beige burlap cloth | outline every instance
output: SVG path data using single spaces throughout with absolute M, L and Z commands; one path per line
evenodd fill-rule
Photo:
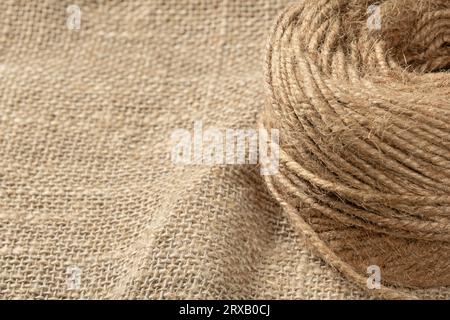
M 263 66 L 264 50 L 270 25 L 289 1 L 173 0 L 127 1 L 3 1 L 0 7 L 0 298 L 116 298 L 120 299 L 167 298 L 305 298 L 332 299 L 371 298 L 371 294 L 351 283 L 308 250 L 302 234 L 294 230 L 286 216 L 267 191 L 257 167 L 250 165 L 207 166 L 203 165 L 177 166 L 170 161 L 171 133 L 178 128 L 192 130 L 195 121 L 203 121 L 204 127 L 227 128 L 255 128 L 257 116 L 265 101 Z M 78 5 L 81 14 L 79 30 L 68 22 L 68 5 Z M 427 298 L 449 298 L 450 290 L 442 288 L 414 293 Z

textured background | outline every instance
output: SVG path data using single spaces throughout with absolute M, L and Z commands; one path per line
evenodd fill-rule
M 318 298 L 322 299 L 369 298 L 366 294 L 347 281 L 307 250 L 302 236 L 293 230 L 285 215 L 270 197 L 255 166 L 174 166 L 170 160 L 170 133 L 177 128 L 192 130 L 194 120 L 202 120 L 205 127 L 228 128 L 255 128 L 257 115 L 264 103 L 263 55 L 268 32 L 273 21 L 289 1 L 173 0 L 127 1 L 2 1 L 0 8 L 0 298 Z M 82 10 L 81 31 L 71 31 L 66 26 L 68 4 L 77 4 Z M 67 269 L 75 265 L 82 270 L 80 290 L 67 290 Z M 434 292 L 433 297 L 444 297 L 444 293 Z

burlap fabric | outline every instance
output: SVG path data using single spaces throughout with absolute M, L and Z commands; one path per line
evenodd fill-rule
M 271 23 L 289 1 L 214 1 L 173 0 L 129 1 L 0 1 L 0 89 L 0 298 L 116 298 L 120 299 L 169 298 L 272 298 L 365 299 L 373 296 L 345 279 L 307 249 L 303 235 L 296 231 L 267 190 L 256 166 L 176 166 L 170 161 L 171 131 L 180 128 L 191 130 L 196 119 L 208 126 L 222 128 L 252 128 L 264 103 L 263 53 Z M 71 4 L 79 5 L 82 13 L 80 31 L 68 30 L 66 8 Z M 445 299 L 450 296 L 449 289 L 419 291 L 421 297 Z M 81 271 L 79 287 L 67 286 L 71 268 Z

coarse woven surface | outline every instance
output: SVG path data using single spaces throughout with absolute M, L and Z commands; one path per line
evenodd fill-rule
M 297 232 L 267 191 L 257 168 L 252 166 L 174 166 L 170 160 L 170 133 L 177 128 L 191 129 L 195 120 L 202 120 L 205 126 L 224 128 L 256 127 L 256 118 L 264 103 L 263 55 L 270 26 L 288 1 L 247 0 L 243 1 L 186 0 L 116 1 L 76 1 L 82 12 L 81 29 L 75 32 L 66 27 L 67 7 L 72 1 L 15 1 L 1 0 L 0 9 L 0 298 L 195 298 L 247 298 L 364 299 L 372 297 L 341 276 L 308 250 L 303 235 Z M 67 269 L 77 266 L 82 272 L 79 290 L 67 290 Z M 420 291 L 424 298 L 449 298 L 448 289 Z

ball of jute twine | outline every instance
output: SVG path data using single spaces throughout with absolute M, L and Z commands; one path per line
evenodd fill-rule
M 304 235 L 325 260 L 355 282 L 365 287 L 367 283 L 367 267 L 373 264 L 380 267 L 382 286 L 372 292 L 386 298 L 415 298 L 414 289 L 450 287 L 450 72 L 450 0 L 397 0 L 375 1 L 349 0 L 301 1 L 286 9 L 277 20 L 269 41 L 266 62 L 266 79 L 269 90 L 269 100 L 261 118 L 264 127 L 280 129 L 280 165 L 278 174 L 265 177 L 269 189 Z M 377 10 L 367 11 L 375 5 Z M 374 12 L 380 16 L 369 17 Z

